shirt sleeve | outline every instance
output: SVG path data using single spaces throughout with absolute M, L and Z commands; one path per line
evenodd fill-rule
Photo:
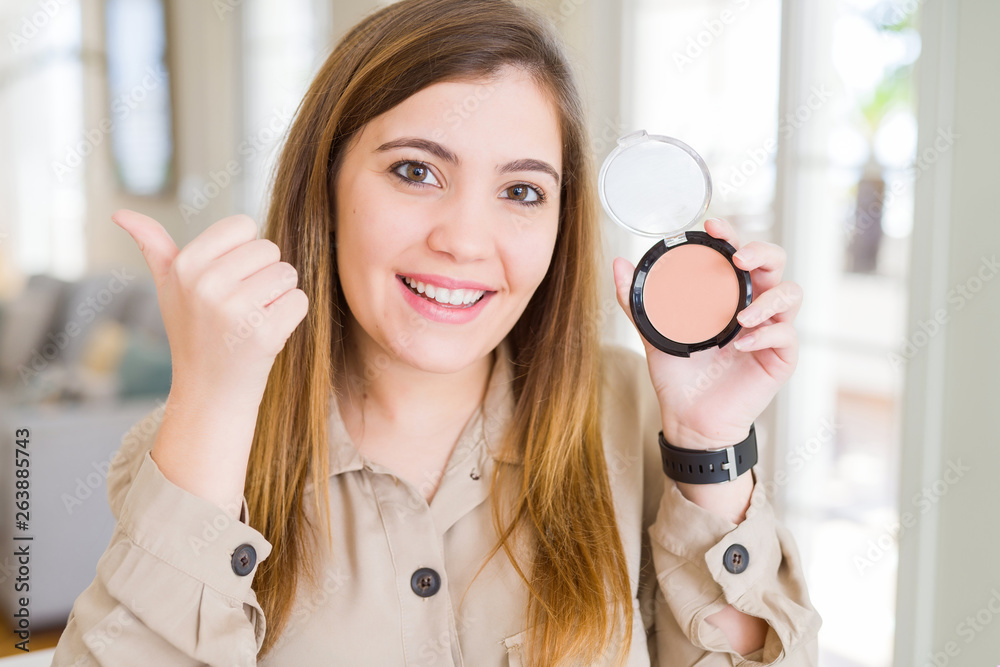
M 823 621 L 810 602 L 800 556 L 791 533 L 777 521 L 763 485 L 759 484 L 755 469 L 751 469 L 754 485 L 745 519 L 737 525 L 688 500 L 660 468 L 664 483 L 661 500 L 648 537 L 656 583 L 653 600 L 656 631 L 655 646 L 659 667 L 722 666 L 762 667 L 769 664 L 787 667 L 815 666 L 818 662 L 818 631 Z M 723 631 L 704 620 L 729 604 L 745 614 L 765 619 L 769 626 L 763 648 L 745 657 L 732 649 Z M 746 553 L 746 568 L 725 568 L 725 556 L 730 548 Z
M 77 597 L 56 649 L 53 666 L 97 665 L 115 667 L 135 664 L 139 655 L 144 664 L 171 665 L 254 665 L 265 634 L 265 619 L 251 586 L 258 566 L 270 554 L 271 544 L 250 525 L 245 496 L 238 521 L 218 506 L 175 485 L 164 476 L 149 454 L 160 416 L 152 413 L 130 429 L 118 454 L 113 458 L 108 476 L 108 498 L 117 523 L 108 547 L 97 563 L 95 580 Z

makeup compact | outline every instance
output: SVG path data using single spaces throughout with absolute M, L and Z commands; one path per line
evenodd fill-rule
M 630 290 L 630 310 L 640 334 L 656 348 L 675 356 L 688 357 L 693 352 L 727 344 L 742 330 L 735 316 L 753 300 L 750 273 L 735 266 L 732 259 L 735 247 L 702 231 L 688 231 L 699 222 L 709 207 L 712 190 L 709 170 L 700 155 L 688 145 L 674 138 L 640 130 L 618 138 L 616 147 L 603 162 L 598 177 L 598 189 L 603 208 L 617 224 L 638 235 L 662 239 L 647 251 L 636 266 Z

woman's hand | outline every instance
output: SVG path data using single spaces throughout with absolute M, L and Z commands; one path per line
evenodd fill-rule
M 270 240 L 257 238 L 257 224 L 246 215 L 229 216 L 208 227 L 181 251 L 158 221 L 134 211 L 118 210 L 111 218 L 135 239 L 155 281 L 159 305 L 170 346 L 173 375 L 172 389 L 179 386 L 187 396 L 212 401 L 223 399 L 244 400 L 255 409 L 260 402 L 272 364 L 293 331 L 307 314 L 308 298 L 296 285 L 298 278 L 295 268 L 280 259 L 280 249 Z
M 153 276 L 171 353 L 172 381 L 162 422 L 149 455 L 170 482 L 223 508 L 233 519 L 238 519 L 259 407 L 274 360 L 307 312 L 309 298 L 296 286 L 298 277 L 294 267 L 280 260 L 280 249 L 270 240 L 257 238 L 257 226 L 251 218 L 241 215 L 224 218 L 210 226 L 181 250 L 156 220 L 133 211 L 119 210 L 111 218 L 134 238 Z
M 739 250 L 733 259 L 736 266 L 751 272 L 753 302 L 737 316 L 743 329 L 734 340 L 721 348 L 716 347 L 694 353 L 688 358 L 672 356 L 655 348 L 643 338 L 650 375 L 660 403 L 665 439 L 675 446 L 694 449 L 711 449 L 729 446 L 745 439 L 752 424 L 791 375 L 797 363 L 798 339 L 792 323 L 801 305 L 802 291 L 797 283 L 781 280 L 787 256 L 780 246 L 764 242 L 752 242 L 741 248 L 732 226 L 724 220 L 713 218 L 705 221 L 705 230 L 711 236 L 725 240 Z M 618 302 L 634 325 L 629 305 L 629 293 L 635 266 L 623 258 L 616 258 L 613 265 Z

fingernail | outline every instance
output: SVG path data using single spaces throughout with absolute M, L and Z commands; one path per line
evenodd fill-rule
M 747 348 L 752 346 L 755 340 L 754 335 L 749 334 L 733 342 L 737 350 L 743 350 Z
M 746 249 L 741 249 L 734 254 L 734 258 L 739 259 L 743 264 L 750 263 L 753 259 L 755 254 L 751 251 Z
M 749 308 L 739 312 L 737 316 L 738 321 L 744 326 L 748 327 L 753 326 L 757 323 L 759 317 L 756 311 Z

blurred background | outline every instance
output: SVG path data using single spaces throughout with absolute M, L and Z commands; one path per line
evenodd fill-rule
M 1000 657 L 1000 578 L 991 558 L 1000 548 L 991 475 L 1000 468 L 998 353 L 994 344 L 1000 316 L 997 213 L 1000 88 L 999 2 L 973 0 L 534 0 L 559 28 L 579 71 L 590 111 L 595 165 L 614 148 L 617 137 L 639 129 L 680 138 L 704 156 L 715 185 L 709 215 L 727 218 L 738 228 L 742 241 L 768 240 L 789 251 L 788 278 L 802 284 L 806 297 L 797 325 L 802 346 L 798 371 L 758 424 L 761 476 L 800 549 L 813 602 L 823 617 L 820 664 L 826 667 L 993 665 Z M 32 426 L 36 595 L 32 611 L 40 645 L 54 644 L 74 599 L 90 583 L 113 526 L 103 487 L 108 463 L 128 427 L 166 397 L 170 382 L 170 355 L 149 273 L 132 239 L 109 219 L 123 206 L 152 215 L 183 245 L 221 217 L 243 212 L 261 222 L 268 195 L 268 172 L 305 87 L 341 34 L 381 3 L 355 0 L 2 0 L 0 14 L 0 463 L 8 472 L 15 428 Z M 601 319 L 607 339 L 643 351 L 638 336 L 614 301 L 610 259 L 619 254 L 636 263 L 652 242 L 626 233 L 604 216 L 606 283 Z M 11 475 L 5 471 L 0 487 L 5 545 L 13 537 Z M 6 619 L 14 607 L 10 560 L 0 557 L 0 602 Z

